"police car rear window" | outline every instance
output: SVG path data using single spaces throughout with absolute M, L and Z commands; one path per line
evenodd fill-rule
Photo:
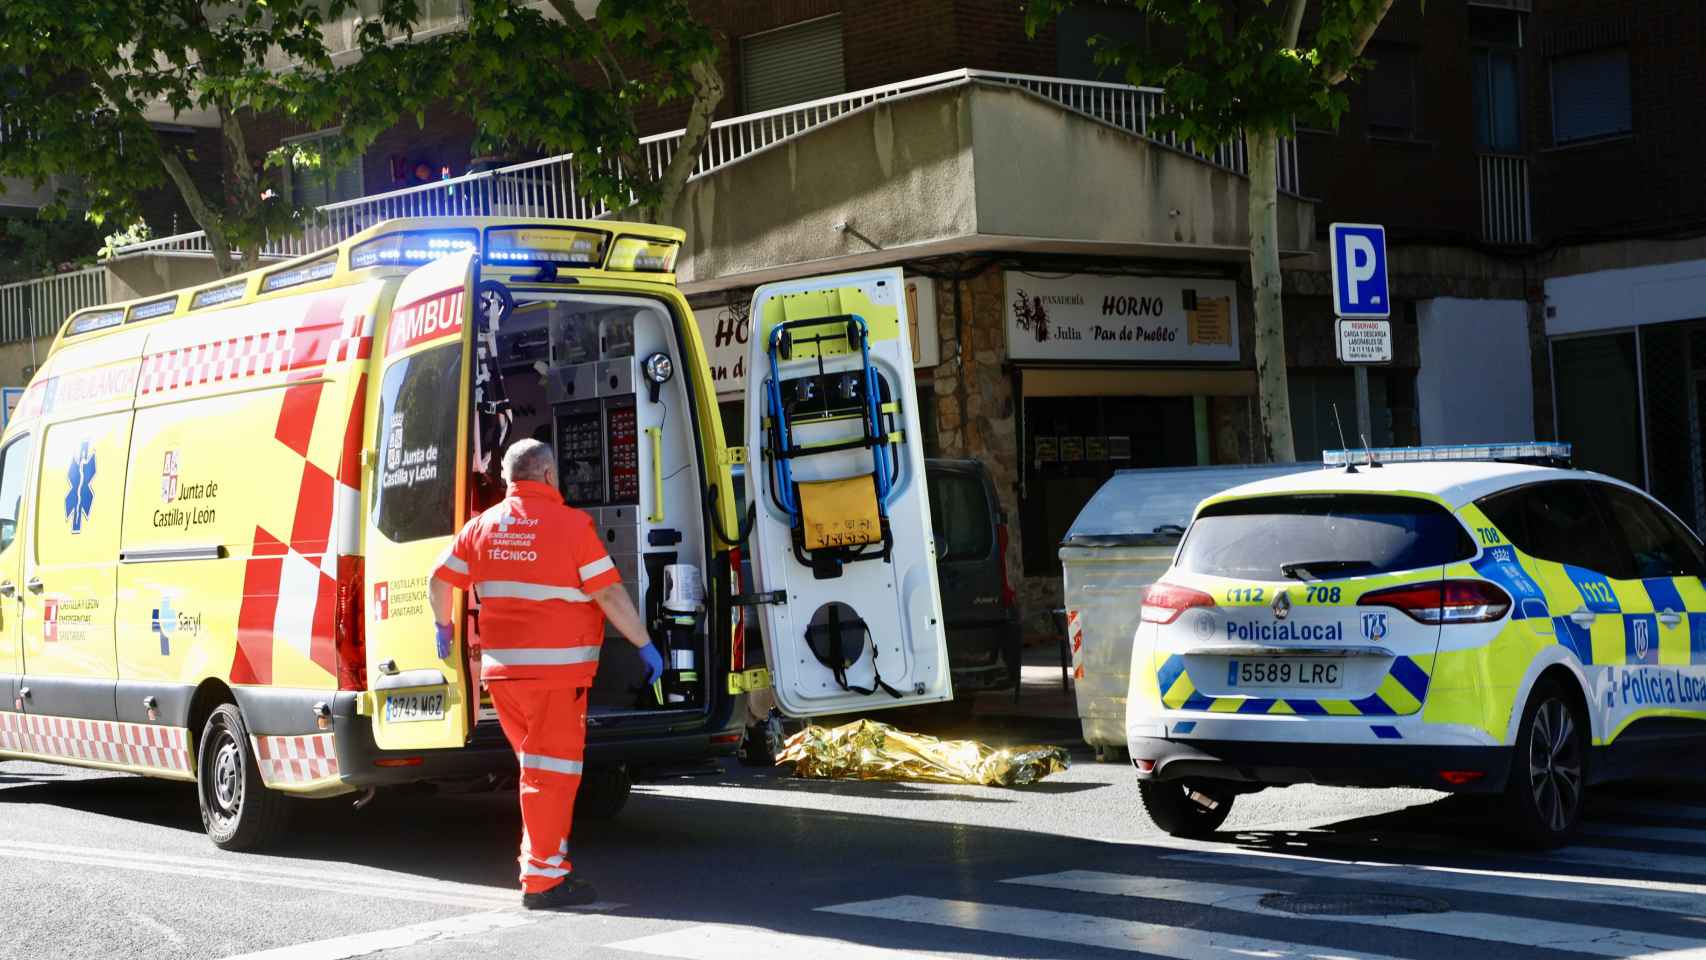
M 1413 497 L 1372 494 L 1299 494 L 1231 500 L 1206 507 L 1192 524 L 1183 541 L 1175 567 L 1188 572 L 1227 577 L 1274 580 L 1291 579 L 1311 580 L 1363 576 L 1441 565 L 1471 558 L 1476 550 L 1466 530 L 1449 511 L 1433 502 Z

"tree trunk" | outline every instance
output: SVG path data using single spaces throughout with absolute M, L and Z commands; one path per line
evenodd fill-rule
M 1273 131 L 1249 134 L 1249 205 L 1248 212 L 1252 286 L 1254 294 L 1255 325 L 1254 352 L 1258 377 L 1258 405 L 1268 458 L 1274 462 L 1292 462 L 1296 459 L 1289 399 L 1282 303 L 1282 282 L 1278 253 L 1277 190 L 1278 135 Z
M 161 144 L 159 148 L 161 162 L 169 177 L 178 189 L 192 217 L 203 230 L 207 238 L 217 272 L 222 277 L 231 275 L 233 264 L 229 243 L 223 227 L 223 217 L 205 199 L 200 189 L 175 151 Z

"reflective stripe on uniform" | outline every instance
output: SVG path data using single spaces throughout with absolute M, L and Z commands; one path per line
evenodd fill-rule
M 615 567 L 613 561 L 608 555 L 592 562 L 579 567 L 579 576 L 583 583 Z
M 570 602 L 589 602 L 589 598 L 577 588 L 516 581 L 481 581 L 474 586 L 483 600 L 498 599 L 517 599 L 538 601 L 559 600 Z
M 569 665 L 597 662 L 601 648 L 595 644 L 587 646 L 536 648 L 518 648 L 506 649 L 487 646 L 482 650 L 483 667 L 534 666 Z
M 567 876 L 570 871 L 562 868 L 546 867 L 536 867 L 529 863 L 524 865 L 521 873 L 523 877 L 530 876 L 549 878 L 559 878 Z
M 469 567 L 465 561 L 453 554 L 454 544 L 444 550 L 438 561 L 438 566 L 442 567 L 456 573 L 466 575 L 469 571 Z
M 583 763 L 578 760 L 573 760 L 537 754 L 521 753 L 519 757 L 519 763 L 521 767 L 535 769 L 564 774 L 577 775 L 582 773 Z

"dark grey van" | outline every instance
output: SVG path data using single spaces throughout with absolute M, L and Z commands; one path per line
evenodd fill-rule
M 937 554 L 938 577 L 955 698 L 969 706 L 971 695 L 981 690 L 1012 689 L 1019 681 L 1021 630 L 1016 598 L 1007 574 L 1006 559 L 1008 540 L 1006 519 L 1000 508 L 993 482 L 984 466 L 975 460 L 928 459 L 925 467 Z

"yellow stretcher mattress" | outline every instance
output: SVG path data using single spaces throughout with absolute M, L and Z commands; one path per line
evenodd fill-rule
M 814 551 L 826 548 L 858 546 L 880 541 L 882 536 L 875 480 L 871 474 L 835 480 L 798 483 L 805 549 Z

